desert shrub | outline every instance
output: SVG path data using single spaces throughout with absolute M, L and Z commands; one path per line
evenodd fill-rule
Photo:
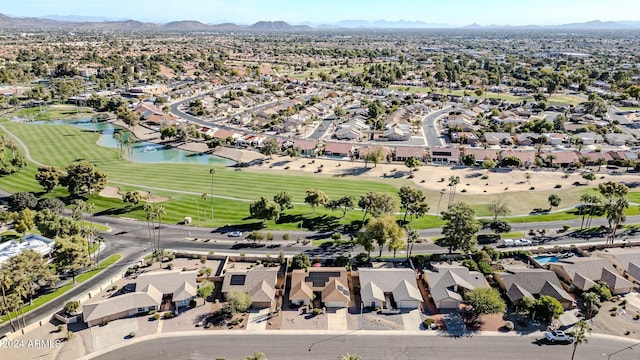
M 149 315 L 153 315 L 157 313 L 157 310 L 155 309 L 153 309 L 148 312 Z
M 560 188 L 563 186 L 561 184 L 557 184 L 553 187 L 556 188 Z
M 160 314 L 156 312 L 157 313 L 153 314 L 153 319 L 155 320 L 159 320 L 161 316 Z
M 355 258 L 358 265 L 359 266 L 365 266 L 369 265 L 370 261 L 370 256 L 366 253 L 364 252 L 357 254 Z
M 467 260 L 462 261 L 462 265 L 466 267 L 471 271 L 478 271 L 478 265 L 475 261 L 470 259 L 465 259 Z
M 166 319 L 170 319 L 176 316 L 175 315 L 173 312 L 166 312 L 165 314 L 164 312 L 163 318 Z
M 149 259 L 145 261 L 146 266 L 148 267 L 154 264 L 152 263 L 154 262 L 153 259 Z
M 506 321 L 504 325 L 504 328 L 508 331 L 513 331 L 515 327 L 514 328 L 514 323 L 510 321 Z
M 618 311 L 618 307 L 616 306 L 614 306 L 610 308 L 609 311 L 613 312 Z
M 429 327 L 436 322 L 435 321 L 433 318 L 427 318 L 423 321 L 423 325 L 428 328 Z
M 136 336 L 136 332 L 135 331 L 131 331 L 128 335 L 129 338 L 132 338 Z
M 480 271 L 482 274 L 487 275 L 491 275 L 493 272 L 493 270 L 490 265 L 486 262 L 483 261 L 478 263 L 478 267 Z
M 322 313 L 322 309 L 316 308 L 315 308 L 312 310 L 312 314 L 315 316 L 317 316 L 321 314 Z
M 67 314 L 71 314 L 75 312 L 79 308 L 80 304 L 78 301 L 70 301 L 66 303 L 64 307 L 64 310 Z

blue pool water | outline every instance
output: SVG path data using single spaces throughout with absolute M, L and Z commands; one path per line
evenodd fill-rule
M 556 256 L 538 256 L 534 258 L 539 264 L 543 265 L 549 263 L 554 263 L 559 261 L 558 257 Z
M 132 151 L 129 160 L 133 162 L 142 163 L 179 163 L 198 164 L 227 166 L 234 165 L 233 161 L 213 155 L 199 154 L 174 148 L 160 144 L 145 142 L 136 140 L 131 146 Z M 43 124 L 56 125 L 73 125 L 87 131 L 99 132 L 103 135 L 98 142 L 98 145 L 111 148 L 117 148 L 118 144 L 113 135 L 119 131 L 125 131 L 125 139 L 131 135 L 130 133 L 117 127 L 110 123 L 102 122 L 95 123 L 91 121 L 91 117 L 86 119 L 78 120 L 37 121 L 28 123 L 39 125 Z

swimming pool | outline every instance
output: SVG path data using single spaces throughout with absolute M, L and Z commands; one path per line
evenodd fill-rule
M 542 265 L 549 263 L 554 263 L 559 261 L 559 258 L 556 256 L 538 256 L 534 258 L 536 262 L 537 262 Z

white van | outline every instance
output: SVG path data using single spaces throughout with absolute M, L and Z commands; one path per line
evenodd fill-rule
M 511 247 L 515 245 L 515 243 L 513 239 L 504 239 L 503 242 L 504 247 Z

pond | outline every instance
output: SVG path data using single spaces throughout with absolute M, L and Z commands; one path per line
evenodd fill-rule
M 130 161 L 140 163 L 178 163 L 228 166 L 235 165 L 234 161 L 213 155 L 195 153 L 159 144 L 141 141 L 136 140 L 131 146 L 132 151 Z M 110 123 L 104 122 L 93 123 L 90 118 L 78 120 L 65 120 L 39 121 L 29 122 L 29 124 L 42 125 L 42 124 L 55 125 L 72 125 L 87 131 L 100 132 L 102 135 L 97 144 L 104 147 L 113 148 L 118 148 L 118 142 L 114 136 L 118 132 L 123 132 L 123 136 L 125 140 L 133 134 Z

